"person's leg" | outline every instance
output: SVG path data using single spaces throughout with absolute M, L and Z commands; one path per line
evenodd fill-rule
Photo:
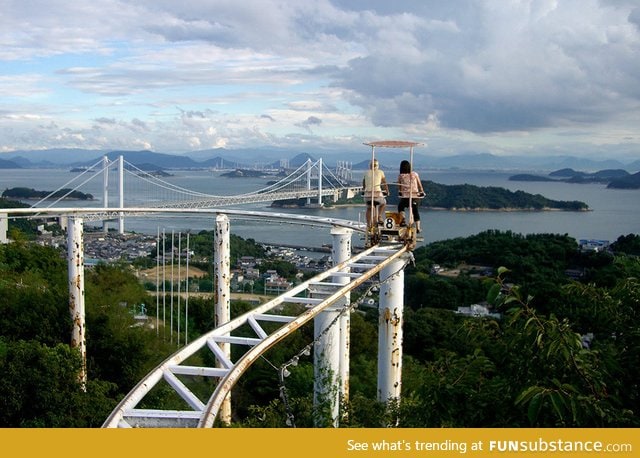
M 378 208 L 377 219 L 378 223 L 380 223 L 384 222 L 385 214 L 386 202 L 382 203 L 381 203 Z
M 415 223 L 417 232 L 420 233 L 421 231 L 421 227 L 419 209 L 418 202 L 414 201 L 413 203 L 412 201 L 412 207 L 413 219 Z
M 402 213 L 404 215 L 405 210 L 408 206 L 408 199 L 406 198 L 400 198 L 398 205 L 398 213 Z M 406 222 L 406 215 L 404 218 Z

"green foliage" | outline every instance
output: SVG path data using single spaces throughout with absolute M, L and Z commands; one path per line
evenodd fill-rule
M 512 191 L 498 187 L 481 187 L 468 184 L 454 185 L 442 185 L 427 180 L 423 185 L 426 195 L 421 204 L 429 207 L 473 209 L 481 208 L 488 209 L 527 209 L 540 210 L 550 208 L 568 210 L 584 210 L 589 207 L 583 202 L 573 201 L 558 201 L 549 199 L 538 194 L 534 195 L 521 191 Z
M 10 240 L 23 240 L 35 238 L 37 231 L 38 221 L 25 218 L 10 218 L 8 222 L 9 236 Z M 28 205 L 18 201 L 2 198 L 0 196 L 0 208 L 28 208 Z
M 238 258 L 244 256 L 253 256 L 257 258 L 261 258 L 265 256 L 264 248 L 257 244 L 254 239 L 245 239 L 230 233 L 230 256 L 232 265 L 236 263 Z M 190 249 L 193 250 L 195 255 L 201 257 L 211 259 L 214 248 L 215 231 L 202 231 L 197 234 L 191 234 L 190 239 Z
M 71 190 L 70 188 L 66 188 L 55 191 L 53 194 L 49 191 L 37 191 L 33 188 L 21 187 L 15 187 L 10 189 L 5 189 L 2 194 L 2 197 L 20 199 L 38 199 L 46 197 L 50 195 L 51 199 L 61 198 L 85 200 L 89 200 L 93 199 L 93 195 L 83 193 L 79 191 Z
M 93 270 L 86 270 L 86 313 L 88 381 L 84 392 L 78 382 L 80 359 L 78 352 L 69 348 L 71 321 L 68 306 L 67 264 L 59 250 L 18 242 L 0 246 L 0 403 L 7 408 L 0 413 L 0 427 L 93 427 L 101 425 L 120 397 L 127 391 L 151 368 L 172 351 L 157 340 L 155 331 L 144 327 L 134 327 L 130 308 L 119 304 L 139 304 L 150 300 L 127 265 L 99 265 Z
M 640 235 L 632 234 L 625 235 L 621 235 L 611 246 L 612 250 L 613 250 L 617 253 L 622 253 L 636 256 L 640 256 Z
M 341 406 L 346 415 L 342 427 L 638 427 L 640 406 L 640 333 L 638 323 L 640 306 L 640 261 L 632 252 L 636 237 L 624 237 L 615 254 L 579 253 L 575 240 L 567 236 L 544 234 L 524 236 L 507 232 L 487 231 L 471 237 L 434 243 L 415 251 L 415 267 L 406 268 L 402 396 L 400 402 L 391 406 L 376 401 L 378 308 L 364 308 L 351 314 L 350 398 Z M 58 251 L 17 242 L 0 248 L 0 426 L 99 426 L 121 396 L 176 347 L 147 327 L 135 325 L 131 306 L 146 303 L 149 316 L 155 316 L 155 297 L 150 297 L 126 264 L 102 265 L 86 272 L 87 346 L 89 381 L 84 393 L 78 383 L 79 355 L 68 347 L 70 319 L 67 308 L 66 262 Z M 312 326 L 305 326 L 258 360 L 240 380 L 232 393 L 235 425 L 255 427 L 287 427 L 287 415 L 292 413 L 296 427 L 314 427 L 312 357 L 302 358 L 283 382 L 289 399 L 286 407 L 280 398 L 279 368 L 313 340 Z M 189 307 L 189 340 L 213 328 L 212 300 L 191 297 Z M 485 300 L 503 313 L 502 319 L 467 317 L 452 313 L 453 308 Z M 453 267 L 481 265 L 496 273 L 490 278 L 464 273 L 448 278 L 430 273 L 432 263 Z M 156 389 L 150 396 L 157 405 L 175 408 L 183 403 L 170 389 Z M 206 398 L 211 380 L 195 379 L 187 383 L 191 390 Z M 238 316 L 253 305 L 234 301 L 231 316 Z M 585 272 L 580 282 L 572 280 L 564 272 L 569 269 Z M 197 355 L 205 364 L 213 364 L 211 354 Z M 210 251 L 212 240 L 204 233 L 203 244 Z
M 113 385 L 102 381 L 91 381 L 87 384 L 86 393 L 82 391 L 78 376 L 80 365 L 80 354 L 63 343 L 50 347 L 35 341 L 6 341 L 0 337 L 0 402 L 4 406 L 0 411 L 0 427 L 98 427 L 115 404 L 111 398 Z
M 588 204 L 578 201 L 561 201 L 549 199 L 539 194 L 532 194 L 521 191 L 512 191 L 499 187 L 482 187 L 468 184 L 450 185 L 445 185 L 423 180 L 423 187 L 426 194 L 419 204 L 424 207 L 467 210 L 468 209 L 486 209 L 495 210 L 508 209 L 531 210 L 557 209 L 569 211 L 582 211 L 588 209 Z M 398 199 L 395 193 L 388 198 L 388 204 L 397 205 Z
M 279 276 L 288 279 L 293 279 L 298 271 L 295 265 L 290 262 L 282 260 L 272 259 L 262 261 L 260 267 L 262 272 L 265 272 L 269 270 L 276 270 Z

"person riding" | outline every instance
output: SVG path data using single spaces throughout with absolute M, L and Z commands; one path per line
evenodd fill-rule
M 417 233 L 421 232 L 419 208 L 420 198 L 424 197 L 424 190 L 419 176 L 416 172 L 411 170 L 411 165 L 409 161 L 403 160 L 400 165 L 400 173 L 398 178 L 399 194 L 398 212 L 403 213 L 406 208 L 410 206 Z
M 373 226 L 377 223 L 382 225 L 385 212 L 386 202 L 385 195 L 388 195 L 389 191 L 384 172 L 380 169 L 377 159 L 373 159 L 370 164 L 370 168 L 365 173 L 363 179 L 364 198 L 366 205 L 366 219 L 369 226 Z

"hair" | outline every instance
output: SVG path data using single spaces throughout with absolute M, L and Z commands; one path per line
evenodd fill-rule
M 411 165 L 409 161 L 405 160 L 402 160 L 400 164 L 400 172 L 401 174 L 410 173 L 411 171 Z

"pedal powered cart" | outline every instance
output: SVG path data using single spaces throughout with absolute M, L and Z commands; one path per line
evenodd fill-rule
M 405 244 L 409 250 L 413 250 L 418 240 L 411 209 L 413 199 L 425 196 L 421 195 L 414 196 L 410 195 L 408 217 L 408 221 L 403 212 L 385 211 L 385 213 L 382 226 L 378 225 L 377 218 L 371 218 L 371 221 L 367 221 L 367 230 L 365 236 L 365 244 L 366 248 L 379 244 L 383 245 L 388 244 Z M 371 147 L 371 157 L 370 168 L 376 159 L 376 149 L 384 148 L 387 149 L 400 149 L 409 150 L 409 162 L 413 171 L 413 158 L 414 148 L 423 144 L 409 141 L 388 140 L 365 142 L 364 144 Z M 370 202 L 370 215 L 376 215 L 376 209 L 373 197 Z M 398 185 L 398 183 L 388 183 L 389 186 Z

